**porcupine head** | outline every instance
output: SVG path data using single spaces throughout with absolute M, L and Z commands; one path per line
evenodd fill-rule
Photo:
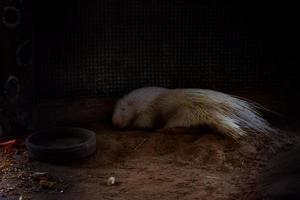
M 150 104 L 161 94 L 168 90 L 167 88 L 155 87 L 145 87 L 143 88 L 139 88 L 130 92 L 121 98 L 117 103 L 115 107 L 114 112 L 112 119 L 114 126 L 121 128 L 125 128 L 131 125 L 141 128 L 150 127 L 152 126 L 152 120 L 150 119 L 148 114 L 143 114 L 148 109 Z
M 119 99 L 121 100 L 117 101 L 114 111 L 112 119 L 114 126 L 118 127 L 119 128 L 125 128 L 129 126 L 134 118 L 136 113 L 136 110 L 134 106 L 133 105 L 133 101 L 125 99 Z

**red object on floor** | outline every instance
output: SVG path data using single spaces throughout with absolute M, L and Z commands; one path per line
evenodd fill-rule
M 20 145 L 20 141 L 19 141 L 16 139 L 13 139 L 9 140 L 0 142 L 0 149 L 3 148 L 4 153 L 7 154 L 15 154 L 17 151 L 17 147 L 19 143 Z
M 11 139 L 13 140 L 9 140 L 4 142 L 0 142 L 0 147 L 4 147 L 13 145 L 17 143 L 17 140 L 15 139 Z

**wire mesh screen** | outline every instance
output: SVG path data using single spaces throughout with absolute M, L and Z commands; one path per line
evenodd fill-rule
M 70 3 L 55 4 L 50 1 L 46 1 L 36 7 L 36 28 L 35 33 L 36 57 L 38 84 L 38 94 L 42 96 L 116 96 L 135 88 L 144 86 L 187 87 L 207 88 L 225 91 L 236 90 L 248 90 L 269 89 L 278 87 L 280 83 L 274 80 L 274 76 L 280 74 L 273 66 L 277 58 L 266 58 L 267 45 L 263 42 L 262 26 L 259 22 L 260 13 L 251 6 L 246 6 L 199 4 L 194 4 L 171 0 L 157 1 L 126 1 L 114 0 L 92 1 L 77 0 Z

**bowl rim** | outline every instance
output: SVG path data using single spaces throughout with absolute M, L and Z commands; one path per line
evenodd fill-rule
M 96 141 L 96 134 L 95 132 L 85 128 L 76 127 L 62 126 L 60 127 L 54 127 L 42 130 L 37 131 L 27 137 L 25 141 L 25 146 L 26 144 L 27 148 L 32 148 L 41 150 L 45 150 L 58 151 L 74 149 L 78 147 L 80 147 L 84 145 L 88 145 L 90 142 L 90 141 L 95 139 Z M 59 147 L 48 147 L 43 145 L 39 145 L 31 141 L 32 138 L 40 134 L 47 134 L 55 130 L 63 130 L 61 131 L 67 130 L 69 131 L 74 130 L 79 131 L 79 133 L 89 134 L 90 136 L 83 142 L 72 145 Z

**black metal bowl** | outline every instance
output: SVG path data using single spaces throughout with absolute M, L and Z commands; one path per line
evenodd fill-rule
M 81 128 L 69 127 L 57 127 L 46 130 L 37 132 L 27 138 L 25 143 L 29 153 L 29 156 L 37 160 L 49 162 L 68 162 L 72 161 L 89 156 L 96 150 L 96 134 L 92 131 L 85 129 Z

